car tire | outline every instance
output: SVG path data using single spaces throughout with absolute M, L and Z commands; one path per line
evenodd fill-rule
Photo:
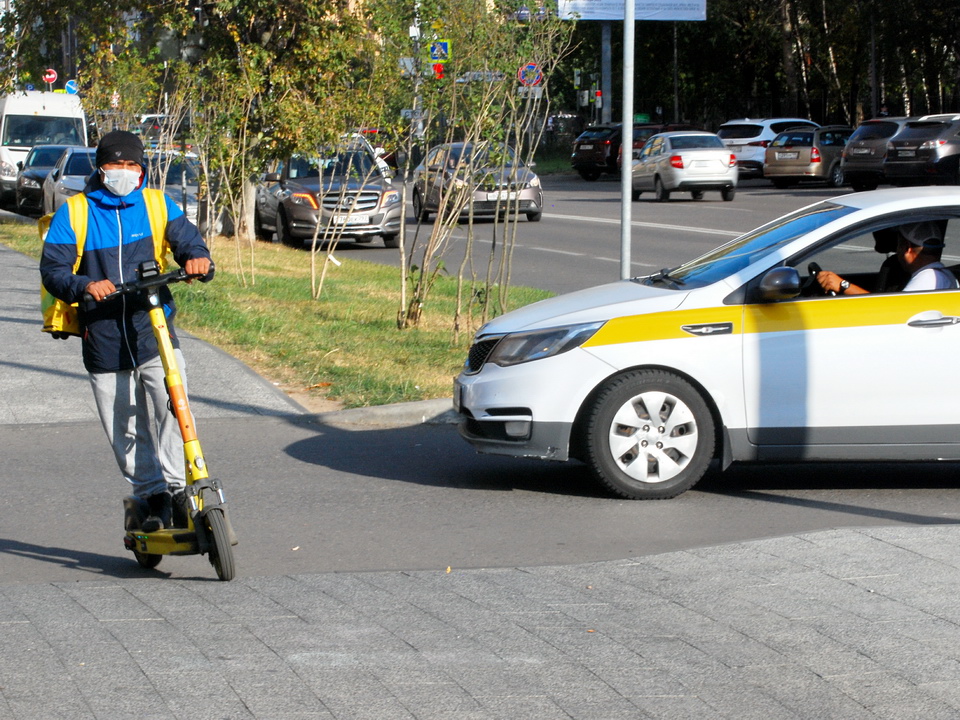
M 691 192 L 691 196 L 694 201 L 699 201 L 703 199 L 705 193 L 701 190 L 695 190 Z
M 392 233 L 390 234 L 383 234 L 382 239 L 384 247 L 389 248 L 399 248 L 400 244 L 399 239 L 399 234 Z
M 424 207 L 423 201 L 418 191 L 414 190 L 412 200 L 414 215 L 419 222 L 428 222 L 430 214 Z
M 531 212 L 526 214 L 528 222 L 539 222 L 542 217 L 542 212 Z
M 595 181 L 600 178 L 602 173 L 598 170 L 579 170 L 578 172 L 582 179 L 589 181 Z
M 665 202 L 669 201 L 670 193 L 664 186 L 660 178 L 656 177 L 654 181 L 654 188 L 655 200 L 658 202 Z
M 641 197 L 642 191 L 634 189 L 632 189 L 631 194 L 631 198 L 633 202 L 639 201 L 640 197 Z
M 280 210 L 277 217 L 277 236 L 280 242 L 288 247 L 301 248 L 303 244 L 301 240 L 292 236 L 289 225 L 289 222 L 284 212 Z
M 832 188 L 841 188 L 844 184 L 844 172 L 842 167 L 838 161 L 831 170 L 828 180 L 828 185 Z
M 705 474 L 713 457 L 716 444 L 714 419 L 704 398 L 690 383 L 675 374 L 661 370 L 646 369 L 626 372 L 609 379 L 597 392 L 587 413 L 584 428 L 585 461 L 598 482 L 619 496 L 630 499 L 665 499 L 674 497 L 694 486 Z
M 722 200 L 727 202 L 731 201 L 735 198 L 736 192 L 736 188 L 731 186 L 732 187 L 726 187 L 721 190 L 721 194 Z

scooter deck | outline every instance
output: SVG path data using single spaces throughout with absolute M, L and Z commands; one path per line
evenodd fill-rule
M 127 548 L 143 554 L 160 555 L 186 555 L 199 553 L 199 543 L 195 532 L 185 528 L 171 528 L 148 533 L 132 530 L 127 532 L 124 538 L 124 543 Z

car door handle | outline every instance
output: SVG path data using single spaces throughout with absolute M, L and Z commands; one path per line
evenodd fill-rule
M 952 316 L 942 316 L 934 318 L 919 318 L 908 321 L 908 326 L 913 327 L 939 327 L 952 325 L 960 323 L 960 317 Z

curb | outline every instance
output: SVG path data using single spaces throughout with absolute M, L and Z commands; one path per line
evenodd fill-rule
M 454 411 L 451 398 L 436 399 L 349 409 L 317 414 L 313 416 L 313 421 L 330 426 L 342 425 L 359 426 L 404 427 L 426 424 L 433 425 L 457 424 L 459 415 Z

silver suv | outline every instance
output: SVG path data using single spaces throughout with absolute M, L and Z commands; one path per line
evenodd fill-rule
M 717 133 L 729 150 L 735 155 L 741 179 L 750 176 L 762 178 L 766 149 L 779 133 L 787 129 L 803 127 L 816 128 L 819 124 L 807 119 L 795 118 L 770 118 L 764 119 L 745 118 L 729 121 L 721 125 Z
M 886 158 L 883 167 L 887 180 L 894 185 L 919 184 L 960 184 L 960 114 L 926 115 L 909 121 L 888 141 Z

